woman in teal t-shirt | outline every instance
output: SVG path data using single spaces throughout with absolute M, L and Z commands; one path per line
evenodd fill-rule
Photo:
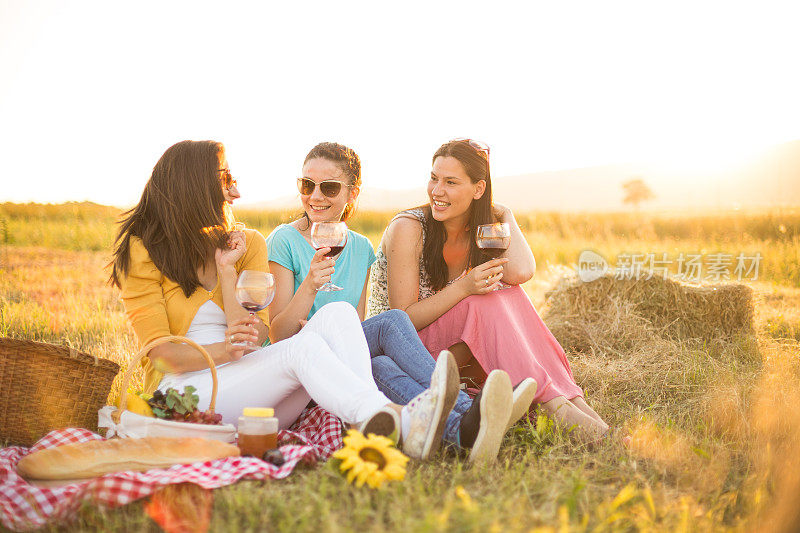
M 369 270 L 376 258 L 372 245 L 366 237 L 349 229 L 345 247 L 335 260 L 335 269 L 329 280 L 343 289 L 335 292 L 317 292 L 305 319 L 309 319 L 325 304 L 337 301 L 348 302 L 359 311 L 359 315 L 363 322 L 365 301 L 363 297 Z M 298 292 L 308 272 L 317 252 L 303 233 L 293 224 L 283 224 L 274 229 L 267 239 L 269 261 L 281 266 L 294 274 L 293 295 Z
M 335 143 L 321 143 L 311 150 L 304 161 L 303 176 L 297 180 L 304 215 L 289 224 L 280 225 L 267 238 L 270 271 L 276 276 L 277 291 L 270 308 L 270 338 L 275 342 L 296 334 L 318 309 L 329 302 L 344 301 L 354 306 L 360 318 L 364 319 L 369 271 L 376 258 L 371 244 L 366 237 L 350 230 L 345 248 L 333 259 L 324 257 L 328 249 L 315 250 L 311 243 L 310 230 L 312 223 L 348 220 L 362 184 L 360 160 L 353 150 Z M 418 399 L 429 393 L 435 361 L 425 348 L 407 314 L 400 310 L 389 310 L 362 323 L 371 358 L 373 375 L 379 389 L 393 401 L 410 408 L 425 401 Z M 474 402 L 463 392 L 459 392 L 451 413 L 441 413 L 439 434 L 448 442 L 470 450 L 469 460 L 495 458 L 506 429 L 527 411 L 535 392 L 535 382 L 524 382 L 512 391 L 510 381 L 503 371 L 492 374 Z M 344 289 L 336 292 L 316 292 L 328 280 Z M 408 428 L 401 428 L 401 437 L 408 433 Z

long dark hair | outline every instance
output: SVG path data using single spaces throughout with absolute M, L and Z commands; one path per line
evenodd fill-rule
M 224 246 L 226 235 L 232 221 L 221 187 L 219 167 L 224 151 L 223 144 L 212 141 L 182 141 L 168 148 L 156 164 L 137 205 L 122 215 L 119 232 L 115 241 L 110 282 L 119 288 L 130 267 L 130 239 L 134 236 L 140 238 L 154 263 L 161 273 L 178 284 L 187 298 L 201 285 L 196 271 L 219 248 Z
M 496 222 L 493 206 L 491 181 L 488 157 L 487 153 L 472 146 L 468 140 L 456 140 L 444 144 L 433 154 L 432 163 L 439 157 L 453 157 L 461 163 L 473 184 L 485 180 L 485 190 L 481 198 L 472 201 L 469 217 L 468 229 L 474 237 L 478 225 Z M 430 204 L 425 204 L 422 208 L 427 222 L 424 226 L 424 244 L 422 253 L 423 263 L 430 278 L 433 290 L 438 291 L 446 286 L 448 279 L 448 269 L 443 256 L 443 247 L 447 237 L 443 223 L 434 219 Z M 468 255 L 468 269 L 486 261 L 474 238 L 471 238 Z
M 360 158 L 352 148 L 333 142 L 322 142 L 313 147 L 304 159 L 303 166 L 310 160 L 318 158 L 325 159 L 334 163 L 342 170 L 350 189 L 360 187 L 362 183 Z M 355 211 L 355 205 L 348 203 L 339 221 L 345 221 L 352 217 Z M 307 213 L 303 212 L 303 216 L 310 227 L 310 220 Z

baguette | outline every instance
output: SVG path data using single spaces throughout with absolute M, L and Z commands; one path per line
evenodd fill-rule
M 147 437 L 136 439 L 122 439 L 100 440 L 65 445 L 37 451 L 22 458 L 16 467 L 19 474 L 25 479 L 50 480 L 77 479 L 90 478 L 113 472 L 133 470 L 144 471 L 155 468 L 164 468 L 179 464 L 186 464 L 240 455 L 238 446 L 214 440 L 199 438 L 179 438 Z

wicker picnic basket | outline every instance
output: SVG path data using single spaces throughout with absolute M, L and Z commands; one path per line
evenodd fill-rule
M 95 431 L 97 427 L 97 410 L 106 403 L 112 383 L 120 368 L 117 363 L 80 352 L 68 347 L 17 339 L 1 337 L 0 342 L 0 445 L 5 441 L 15 445 L 30 446 L 51 430 L 67 427 L 80 427 Z

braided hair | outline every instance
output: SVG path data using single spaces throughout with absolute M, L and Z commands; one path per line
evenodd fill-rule
M 362 182 L 361 173 L 361 165 L 359 157 L 354 150 L 346 146 L 332 142 L 322 142 L 313 147 L 304 160 L 304 165 L 311 159 L 321 158 L 335 163 L 343 172 L 351 189 L 360 187 Z M 341 217 L 341 221 L 346 221 L 353 215 L 355 208 L 353 204 L 348 203 Z M 307 213 L 304 213 L 305 219 L 310 223 Z

